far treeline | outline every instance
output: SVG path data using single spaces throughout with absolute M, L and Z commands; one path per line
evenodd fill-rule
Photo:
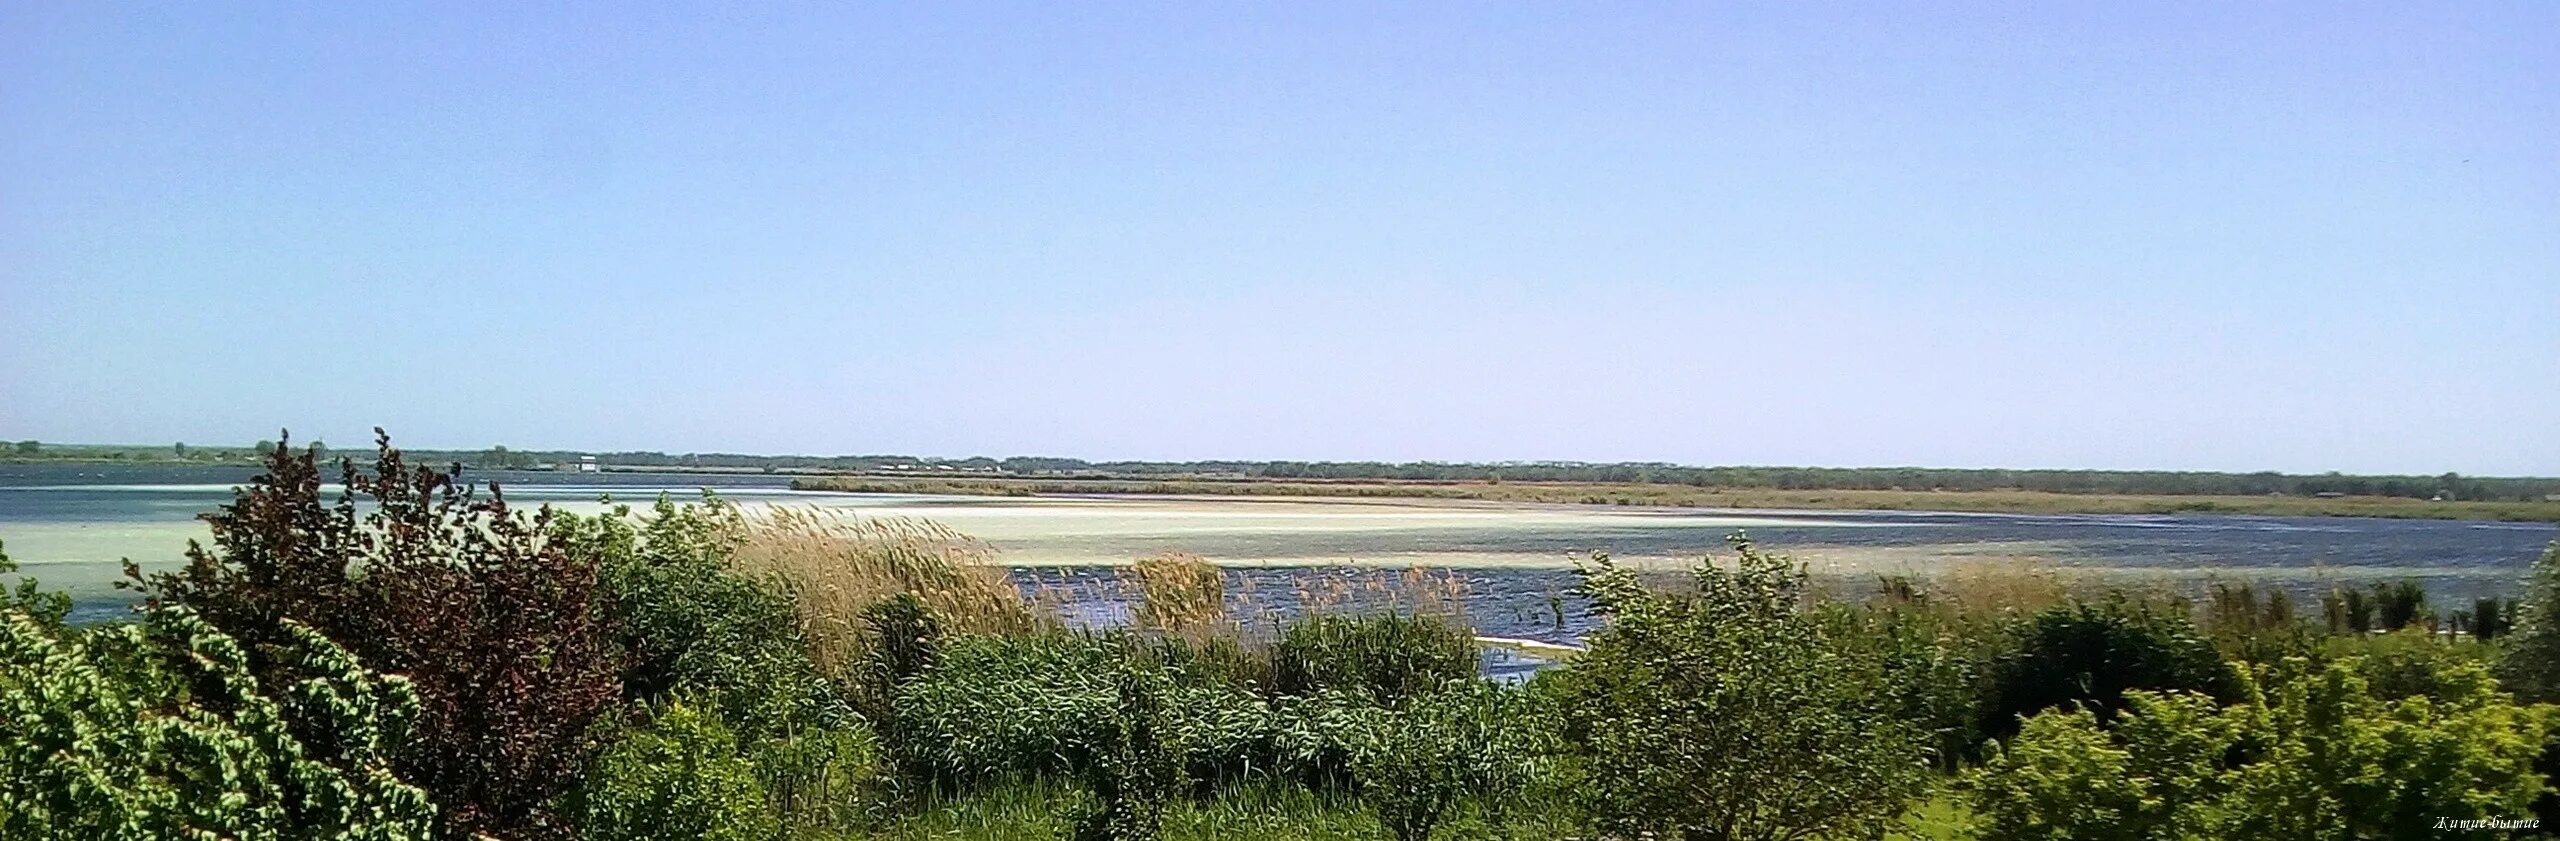
M 707 469 L 785 473 L 916 474 L 1098 479 L 1123 478 L 1199 478 L 1343 481 L 1548 482 L 1676 485 L 1703 488 L 1908 491 L 2022 491 L 2067 494 L 2258 496 L 2363 496 L 2472 501 L 2540 501 L 2560 492 L 2560 477 L 2478 477 L 2449 472 L 2436 475 L 2289 474 L 2270 471 L 2248 472 L 1883 467 L 1867 468 L 1737 466 L 1703 467 L 1656 462 L 1591 463 L 1550 461 L 1501 463 L 1264 461 L 1091 461 L 1061 457 L 945 458 L 893 455 L 806 456 L 620 451 L 515 450 L 500 445 L 484 450 L 410 450 L 412 457 L 485 469 L 541 469 L 591 456 L 603 467 Z M 191 446 L 52 445 L 23 440 L 7 446 L 0 459 L 253 463 L 274 443 L 262 441 L 250 446 Z

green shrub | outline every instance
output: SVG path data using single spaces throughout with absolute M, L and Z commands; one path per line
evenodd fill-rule
M 2154 693 L 2136 690 L 2126 698 L 2131 710 L 2111 733 L 2089 709 L 2077 707 L 2045 711 L 2026 720 L 2014 738 L 1993 750 L 1986 765 L 1967 780 L 1981 841 L 2072 839 L 2079 841 L 2150 841 L 2154 839 L 2218 838 L 2225 819 L 2217 810 L 2233 784 L 2218 766 L 2242 730 L 2239 715 L 2226 715 L 2215 700 L 2188 692 Z
M 1164 702 L 1165 742 L 1179 746 L 1183 777 L 1210 784 L 1271 772 L 1274 719 L 1271 706 L 1249 688 L 1226 680 L 1220 670 L 1199 667 L 1205 661 L 1166 654 L 1171 641 L 1151 643 L 1127 636 L 1052 632 L 1008 637 L 971 636 L 948 639 L 930 668 L 898 688 L 895 718 L 883 733 L 902 784 L 965 791 L 993 782 L 1080 773 L 1080 763 L 1119 738 L 1123 671 L 1141 671 Z
M 2426 599 L 2423 586 L 2415 581 L 2403 580 L 2374 584 L 2376 617 L 2379 630 L 2397 631 L 2417 623 L 2425 613 Z
M 31 612 L 14 603 L 0 608 L 0 792 L 0 838 L 146 840 L 171 838 L 426 839 L 436 823 L 429 794 L 398 779 L 390 769 L 390 751 L 400 744 L 419 703 L 406 680 L 369 672 L 348 652 L 297 622 L 276 627 L 283 640 L 269 650 L 271 689 L 262 689 L 244 647 L 186 608 L 163 606 L 147 609 L 140 621 L 81 632 L 65 629 L 51 608 Z
M 2388 633 L 2336 638 L 2327 644 L 2327 658 L 2351 662 L 2374 696 L 2385 701 L 2414 697 L 2430 697 L 2440 703 L 2485 691 L 2474 682 L 2491 681 L 2486 691 L 2497 690 L 2489 671 L 2496 661 L 2494 647 L 2464 640 L 2442 640 L 2422 629 L 2409 629 Z
M 2472 636 L 2479 641 L 2487 642 L 2500 638 L 2511 627 L 2517 605 L 2514 600 L 2491 596 L 2476 599 L 2469 615 Z
M 2560 540 L 2550 544 L 2531 568 L 2505 644 L 2506 653 L 2500 664 L 2499 673 L 2504 683 L 2521 698 L 2533 701 L 2560 701 Z
M 1881 664 L 1884 680 L 1878 689 L 1890 698 L 1897 717 L 1917 724 L 1929 735 L 1932 760 L 1946 771 L 1972 755 L 1980 741 L 1978 709 L 1982 683 L 1992 657 L 2006 646 L 2006 625 L 1918 598 L 1890 597 L 1867 605 L 1824 604 L 1816 613 L 1828 638 Z
M 2124 707 L 2123 692 L 2134 689 L 2195 691 L 2226 702 L 2238 699 L 2242 688 L 2238 673 L 2184 616 L 2117 598 L 2100 603 L 2076 602 L 2036 613 L 2017 633 L 2017 649 L 1997 657 L 1990 670 L 1981 709 L 1980 732 L 1993 739 L 2017 732 L 2020 718 L 2069 703 L 2090 710 L 2103 725 Z
M 743 738 L 842 726 L 850 710 L 808 659 L 794 604 L 774 589 L 729 569 L 729 561 L 743 538 L 744 520 L 734 505 L 715 498 L 680 506 L 661 496 L 647 517 L 636 517 L 628 505 L 589 518 L 562 514 L 553 525 L 568 551 L 595 565 L 623 655 L 620 674 L 626 701 L 657 704 L 679 693 L 707 706 Z
M 19 575 L 13 588 L 0 588 L 0 610 L 12 611 L 24 614 L 41 627 L 54 627 L 62 624 L 73 606 L 69 594 L 42 589 L 32 576 Z M 19 567 L 6 555 L 4 547 L 0 547 L 0 575 L 15 574 Z
M 1119 655 L 1100 639 L 1081 634 L 1050 633 L 1011 637 L 973 636 L 948 639 L 933 667 L 897 688 L 894 721 L 887 734 L 891 757 L 903 784 L 962 791 L 992 782 L 1073 773 L 1073 758 L 1087 755 L 1101 741 L 1119 698 L 1110 681 Z
M 1497 807 L 1520 795 L 1531 783 L 1547 750 L 1538 740 L 1544 731 L 1531 726 L 1522 692 L 1470 678 L 1452 683 L 1393 708 L 1379 706 L 1366 697 L 1334 689 L 1292 701 L 1283 715 L 1278 740 L 1284 763 L 1325 770 L 1306 775 L 1338 774 L 1399 841 L 1424 841 L 1464 802 L 1472 801 Z
M 1602 831 L 1623 836 L 1650 834 L 1694 838 L 1772 838 L 1875 831 L 1892 820 L 1928 779 L 1925 733 L 1895 715 L 1894 700 L 1873 690 L 1884 682 L 1883 666 L 1871 653 L 1828 639 L 1815 619 L 1804 614 L 1804 568 L 1760 552 L 1745 537 L 1734 536 L 1739 558 L 1732 572 L 1704 562 L 1696 568 L 1694 593 L 1654 593 L 1601 556 L 1585 569 L 1582 590 L 1611 621 L 1591 638 L 1588 651 L 1562 668 L 1561 731 L 1573 751 L 1575 790 Z
M 2523 816 L 2544 785 L 2532 766 L 2555 722 L 2547 708 L 2519 707 L 2498 693 L 2479 664 L 2459 664 L 2471 677 L 2443 683 L 2464 688 L 2443 699 L 2418 696 L 2389 701 L 2373 695 L 2352 658 L 2317 667 L 2298 659 L 2265 673 L 2269 689 L 2229 708 L 2194 693 L 2129 691 L 2129 710 L 2109 729 L 2085 709 L 2052 710 L 2029 719 L 2018 735 L 1969 779 L 1968 791 L 1984 840 L 2176 838 L 2281 839 L 2441 837 L 2440 822 Z
M 2328 629 L 2332 634 L 2366 633 L 2374 629 L 2375 604 L 2365 591 L 2351 588 L 2334 588 L 2321 598 Z
M 899 687 L 936 665 L 942 629 L 929 607 L 911 593 L 898 593 L 865 607 L 860 614 L 864 631 L 863 660 L 857 671 L 861 679 L 852 682 L 855 695 L 867 715 L 876 721 L 893 719 L 892 702 Z
M 717 713 L 676 702 L 661 709 L 646 725 L 625 734 L 597 757 L 580 788 L 572 795 L 574 813 L 586 841 L 648 841 L 665 838 L 701 839 L 705 841 L 763 841 L 780 836 L 780 824 L 766 806 L 770 798 L 754 762 L 740 755 L 740 745 Z
M 1479 655 L 1469 629 L 1432 616 L 1368 615 L 1324 615 L 1305 618 L 1284 631 L 1273 652 L 1273 685 L 1282 696 L 1309 696 L 1328 689 L 1361 694 L 1387 706 L 1435 690 L 1450 681 L 1474 677 Z
M 1077 818 L 1071 837 L 1076 841 L 1151 841 L 1159 835 L 1167 804 L 1185 788 L 1182 751 L 1175 728 L 1169 725 L 1164 673 L 1124 658 L 1109 676 L 1112 683 L 1112 714 L 1101 720 L 1098 736 L 1085 747 L 1086 755 L 1070 759 L 1092 799 L 1091 807 Z
M 2259 589 L 2247 584 L 2218 584 L 2213 585 L 2204 613 L 2204 628 L 2224 656 L 2243 663 L 2273 663 L 2288 657 L 2310 655 L 2319 642 L 2310 625 L 2296 620 L 2290 592 L 2278 587 L 2268 587 L 2261 598 Z

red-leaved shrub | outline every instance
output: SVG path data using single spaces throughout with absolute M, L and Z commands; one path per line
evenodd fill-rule
M 459 469 L 410 468 L 377 428 L 377 456 L 370 472 L 342 459 L 343 490 L 335 503 L 323 503 L 317 454 L 278 447 L 268 453 L 265 473 L 237 491 L 234 501 L 203 517 L 213 530 L 213 546 L 190 545 L 184 569 L 146 576 L 128 563 L 127 574 L 152 602 L 184 604 L 253 648 L 253 664 L 270 673 L 269 652 L 287 639 L 281 619 L 301 621 L 355 652 L 373 669 L 408 675 L 423 702 L 419 723 L 394 765 L 401 778 L 430 792 L 439 808 L 440 837 L 558 838 L 575 832 L 546 811 L 554 797 L 573 783 L 589 751 L 587 728 L 620 695 L 608 617 L 598 606 L 595 562 L 564 551 L 551 529 L 547 507 L 529 516 L 511 509 L 493 484 L 484 499 L 458 481 Z

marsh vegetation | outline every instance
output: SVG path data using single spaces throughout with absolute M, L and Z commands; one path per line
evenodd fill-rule
M 1850 589 L 1814 586 L 1802 566 L 1743 537 L 1683 572 L 1635 571 L 1594 555 L 1579 567 L 1580 592 L 1601 620 L 1580 654 L 1520 682 L 1481 678 L 1460 579 L 1419 570 L 1303 580 L 1286 615 L 1261 610 L 1203 558 L 1167 553 L 1114 571 L 1123 613 L 1092 615 L 1008 570 L 985 543 L 932 524 L 780 508 L 749 512 L 715 498 L 577 514 L 525 510 L 408 461 L 384 440 L 369 465 L 341 465 L 345 499 L 328 499 L 315 453 L 273 449 L 259 478 L 207 518 L 213 537 L 174 571 L 130 575 L 143 603 L 132 622 L 68 626 L 68 600 L 22 578 L 0 609 L 1 837 L 721 838 L 1603 838 L 1779 839 L 1896 836 L 1990 838 L 2433 838 L 2435 821 L 2553 818 L 2560 691 L 2560 546 L 2546 553 L 2515 599 L 2429 605 L 2424 588 L 2397 583 L 2335 588 L 2314 601 L 2231 584 L 2197 595 L 2125 589 L 2055 568 L 1977 564 Z

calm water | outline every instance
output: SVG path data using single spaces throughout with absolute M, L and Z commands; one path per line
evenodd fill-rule
M 1602 550 L 1636 565 L 1669 567 L 1722 546 L 1723 535 L 1738 528 L 1828 575 L 1863 581 L 1883 573 L 1920 573 L 1967 558 L 2036 558 L 2121 578 L 2190 586 L 2213 580 L 2247 580 L 2308 590 L 2323 583 L 2420 578 L 2440 600 L 2508 592 L 2560 527 L 2542 524 L 2324 518 L 2146 515 L 2031 516 L 1892 512 L 1773 512 L 1632 509 L 1569 506 L 1461 507 L 1373 502 L 1210 499 L 1042 499 L 833 494 L 790 491 L 784 477 L 478 472 L 468 478 L 502 483 L 510 500 L 594 511 L 603 495 L 639 503 L 663 492 L 691 495 L 706 487 L 748 506 L 806 505 L 874 515 L 925 516 L 990 541 L 1031 580 L 1088 588 L 1109 574 L 1098 567 L 1178 549 L 1228 564 L 1232 591 L 1252 590 L 1263 606 L 1287 612 L 1297 585 L 1310 575 L 1364 576 L 1351 565 L 1398 568 L 1419 564 L 1454 568 L 1468 580 L 1469 616 L 1483 633 L 1564 641 L 1587 627 L 1569 598 L 1557 623 L 1558 595 L 1570 587 L 1569 559 Z M 160 568 L 179 558 L 187 539 L 205 534 L 193 516 L 225 501 L 253 469 L 212 467 L 0 465 L 0 540 L 29 573 L 74 593 L 85 617 L 113 616 L 125 602 L 110 585 L 124 556 Z M 1118 608 L 1099 598 L 1072 607 L 1103 622 Z

